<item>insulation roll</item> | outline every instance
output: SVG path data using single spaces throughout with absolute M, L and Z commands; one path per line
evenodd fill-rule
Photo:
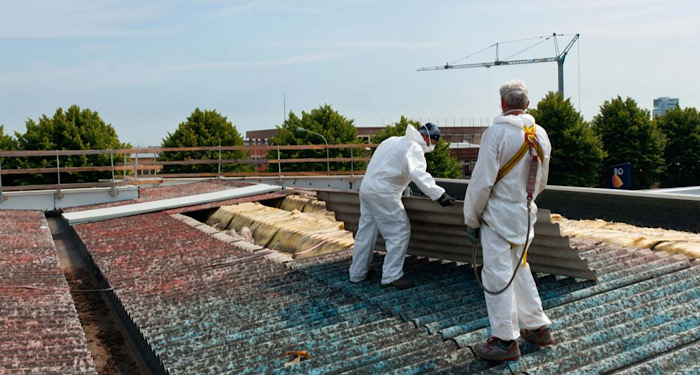
M 608 222 L 601 220 L 570 220 L 554 213 L 551 220 L 560 224 L 562 234 L 578 239 L 600 241 L 628 247 L 643 249 L 649 249 L 677 254 L 682 254 L 692 258 L 700 258 L 700 234 L 655 228 L 638 227 L 622 223 Z
M 336 221 L 333 212 L 325 211 L 325 202 L 321 202 L 312 197 L 292 195 L 285 198 L 281 205 L 281 209 L 266 206 L 256 202 L 249 202 L 236 205 L 221 207 L 207 219 L 207 223 L 221 230 L 227 229 L 232 232 L 241 232 L 243 228 L 249 228 L 252 232 L 252 236 L 255 244 L 269 248 L 293 254 L 297 257 L 306 257 L 351 249 L 354 243 L 352 232 L 346 231 L 343 222 Z

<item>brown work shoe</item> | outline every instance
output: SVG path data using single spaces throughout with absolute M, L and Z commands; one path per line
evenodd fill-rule
M 521 337 L 526 341 L 540 346 L 546 346 L 554 344 L 554 340 L 550 330 L 548 327 L 543 327 L 533 330 L 521 329 L 520 332 Z
M 398 289 L 407 289 L 415 287 L 415 283 L 410 279 L 404 276 L 392 282 L 387 284 L 382 284 L 381 287 L 384 288 L 390 287 L 394 287 Z
M 370 268 L 363 279 L 358 281 L 354 281 L 350 280 L 351 283 L 355 283 L 355 284 L 363 282 L 372 278 L 376 275 L 376 273 L 375 269 L 371 268 Z
M 519 359 L 521 354 L 518 343 L 515 339 L 509 344 L 495 337 L 492 337 L 485 342 L 475 344 L 473 347 L 474 354 L 479 358 L 491 361 L 515 361 Z

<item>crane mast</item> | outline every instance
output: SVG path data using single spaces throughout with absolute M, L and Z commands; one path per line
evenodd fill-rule
M 447 70 L 452 69 L 477 68 L 482 67 L 489 68 L 494 66 L 513 65 L 552 62 L 557 62 L 558 68 L 558 91 L 564 96 L 564 61 L 569 51 L 579 38 L 579 34 L 575 34 L 574 36 L 564 49 L 560 53 L 557 38 L 559 36 L 564 36 L 564 34 L 558 34 L 554 33 L 548 38 L 553 38 L 555 46 L 555 51 L 556 55 L 552 57 L 547 57 L 527 59 L 509 60 L 499 60 L 499 43 L 496 43 L 486 48 L 496 47 L 496 56 L 495 61 L 488 62 L 461 64 L 447 64 L 440 66 L 418 68 L 418 71 Z

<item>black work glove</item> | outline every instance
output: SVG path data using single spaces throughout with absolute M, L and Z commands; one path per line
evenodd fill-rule
M 480 243 L 480 228 L 473 228 L 468 226 L 467 229 L 467 233 L 470 240 L 474 245 L 476 245 Z
M 448 206 L 452 206 L 454 203 L 454 198 L 453 198 L 446 193 L 443 193 L 441 197 L 437 200 L 440 205 L 444 207 Z

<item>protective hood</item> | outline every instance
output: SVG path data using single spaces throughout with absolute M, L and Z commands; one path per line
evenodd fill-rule
M 494 123 L 505 123 L 514 125 L 521 129 L 524 126 L 530 127 L 531 125 L 535 123 L 535 119 L 531 115 L 527 114 L 521 114 L 519 115 L 505 115 L 498 116 L 494 119 Z
M 409 139 L 419 144 L 424 153 L 429 153 L 434 149 L 434 145 L 430 146 L 427 145 L 422 136 L 414 127 L 409 125 L 407 126 L 405 136 Z

